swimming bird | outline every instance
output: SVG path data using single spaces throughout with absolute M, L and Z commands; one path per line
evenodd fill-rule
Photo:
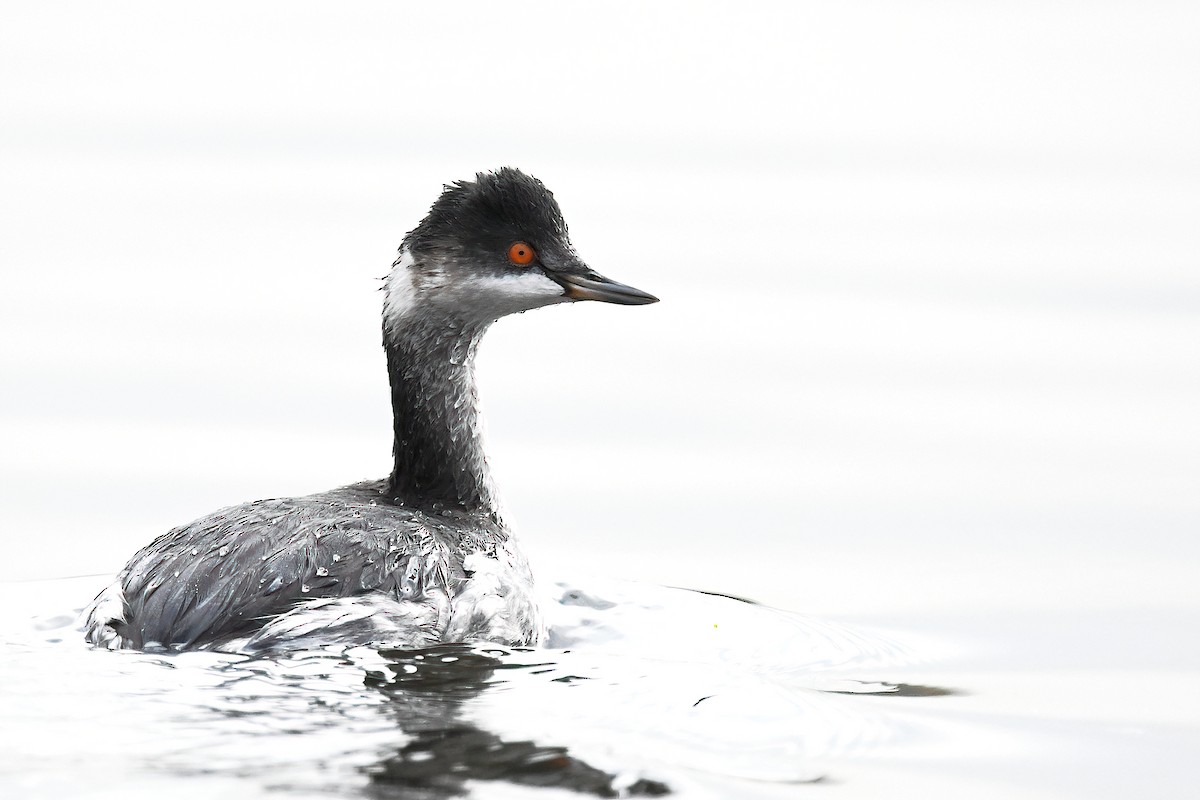
M 500 513 L 482 446 L 474 371 L 476 352 L 484 333 L 499 317 L 557 303 L 587 300 L 633 305 L 657 302 L 653 296 L 590 270 L 573 248 L 559 204 L 540 181 L 516 169 L 505 168 L 447 185 L 426 216 L 405 237 L 384 286 L 383 339 L 393 407 L 394 466 L 390 476 L 304 497 L 265 500 L 229 507 L 172 530 L 138 551 L 83 613 L 85 637 L 95 645 L 116 649 L 180 650 L 206 648 L 247 652 L 373 642 L 416 647 L 442 642 L 484 641 L 513 645 L 536 644 L 542 628 L 528 563 Z

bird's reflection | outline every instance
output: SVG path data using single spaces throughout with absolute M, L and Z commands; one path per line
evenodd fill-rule
M 723 597 L 643 587 L 625 594 L 587 591 L 565 585 L 548 638 L 554 649 L 525 650 L 464 644 L 409 650 L 356 646 L 239 656 L 209 653 L 137 655 L 146 668 L 135 683 L 139 699 L 159 686 L 165 710 L 180 721 L 189 745 L 156 754 L 152 768 L 178 774 L 235 775 L 276 791 L 422 800 L 459 797 L 492 787 L 522 794 L 522 787 L 546 787 L 590 797 L 661 796 L 679 788 L 648 778 L 633 780 L 627 762 L 643 764 L 649 754 L 666 770 L 680 768 L 794 783 L 816 780 L 824 773 L 809 754 L 835 751 L 847 741 L 877 743 L 895 735 L 887 717 L 876 707 L 843 704 L 838 695 L 937 697 L 958 693 L 945 687 L 858 679 L 847 667 L 880 669 L 908 658 L 906 650 L 885 639 Z M 618 755 L 597 766 L 563 744 L 576 740 L 568 725 L 576 718 L 586 741 L 605 731 Z M 528 723 L 562 733 L 553 739 L 531 740 L 513 731 Z M 546 720 L 511 718 L 510 714 L 547 714 Z M 568 693 L 557 687 L 580 683 Z
M 372 779 L 368 792 L 371 797 L 431 800 L 467 795 L 467 781 L 500 781 L 530 787 L 553 787 L 599 797 L 658 796 L 669 794 L 667 785 L 647 779 L 617 786 L 615 777 L 569 754 L 566 748 L 525 741 L 508 741 L 469 722 L 462 713 L 464 704 L 491 685 L 498 670 L 531 668 L 528 664 L 509 664 L 498 658 L 504 651 L 482 651 L 463 645 L 442 645 L 426 649 L 383 651 L 387 666 L 368 673 L 367 683 L 386 695 L 392 704 L 397 724 L 412 739 L 367 771 Z

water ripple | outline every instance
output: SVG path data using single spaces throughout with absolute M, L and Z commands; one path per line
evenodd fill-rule
M 561 792 L 602 797 L 702 794 L 717 780 L 737 782 L 739 796 L 763 795 L 769 788 L 822 779 L 829 761 L 914 735 L 910 724 L 852 695 L 888 693 L 910 697 L 941 691 L 862 678 L 919 659 L 912 647 L 891 638 L 714 594 L 592 579 L 554 584 L 545 606 L 549 629 L 546 647 L 533 649 L 446 645 L 420 650 L 350 648 L 262 658 L 199 651 L 167 655 L 92 650 L 84 645 L 63 605 L 85 595 L 75 580 L 20 587 L 28 606 L 54 614 L 7 616 L 0 631 L 8 722 L 24 733 L 0 762 L 0 781 L 27 796 L 99 796 L 112 787 L 170 787 L 174 796 L 207 796 L 232 785 L 240 795 L 284 792 L 291 796 L 355 795 L 378 798 L 506 797 L 523 787 L 553 787 Z

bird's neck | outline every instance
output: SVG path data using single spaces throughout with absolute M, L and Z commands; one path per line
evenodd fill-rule
M 384 338 L 390 380 L 394 420 L 394 469 L 388 485 L 390 499 L 399 504 L 425 510 L 459 509 L 485 513 L 499 521 L 497 502 L 482 445 L 474 362 L 479 342 L 490 323 L 468 322 L 435 313 L 411 313 L 385 323 Z

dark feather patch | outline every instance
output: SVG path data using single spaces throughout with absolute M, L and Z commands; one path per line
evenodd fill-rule
M 537 179 L 513 168 L 506 167 L 487 173 L 479 173 L 474 181 L 460 181 L 447 185 L 422 222 L 405 237 L 404 244 L 416 255 L 439 253 L 464 247 L 482 250 L 489 254 L 506 251 L 514 239 L 522 239 L 543 247 L 550 242 L 567 240 L 567 226 L 560 209 L 551 192 Z

